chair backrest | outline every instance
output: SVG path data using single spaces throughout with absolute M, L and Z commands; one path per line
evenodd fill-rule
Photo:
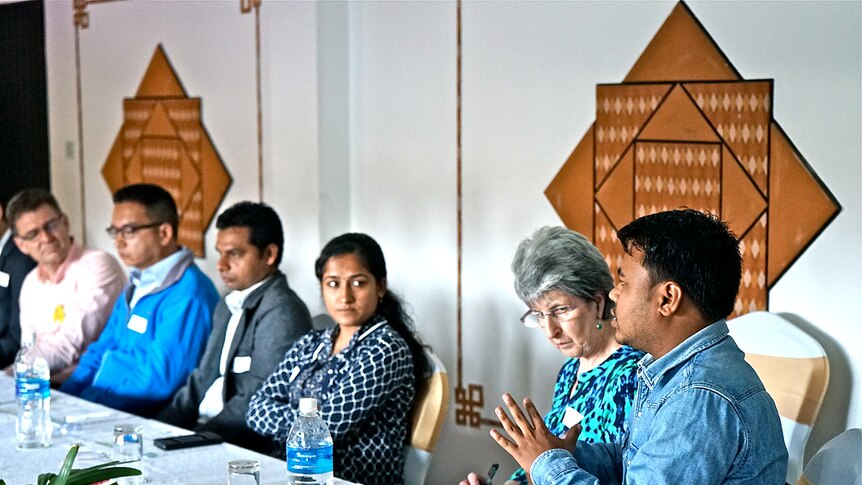
M 424 383 L 422 387 L 418 390 L 412 412 L 412 423 L 410 441 L 409 445 L 405 447 L 405 458 L 404 481 L 405 485 L 423 485 L 430 466 L 431 455 L 435 448 L 448 407 L 449 395 L 449 386 L 448 377 L 445 367 L 437 356 L 431 352 L 427 352 L 429 363 L 432 368 L 432 374 Z
M 795 485 L 829 485 L 833 484 L 862 485 L 862 428 L 851 428 L 843 432 L 823 445 L 819 451 L 814 455 L 805 467 L 802 475 Z
M 802 473 L 805 447 L 824 398 L 829 379 L 829 364 L 826 354 L 817 341 L 797 327 L 778 315 L 766 312 L 752 312 L 728 321 L 731 335 L 745 354 L 746 361 L 754 368 L 776 405 L 779 412 L 789 459 L 786 483 L 795 483 Z

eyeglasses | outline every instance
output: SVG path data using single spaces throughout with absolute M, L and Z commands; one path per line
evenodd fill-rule
M 584 302 L 580 302 L 575 305 L 568 305 L 558 306 L 552 309 L 548 312 L 543 312 L 532 310 L 528 310 L 519 320 L 528 328 L 535 328 L 544 327 L 543 322 L 546 323 L 548 318 L 552 317 L 559 321 L 568 321 L 572 319 L 574 311 L 581 306 Z
M 31 230 L 22 235 L 15 235 L 19 239 L 28 242 L 35 240 L 42 232 L 53 234 L 60 228 L 63 222 L 63 215 L 58 215 L 58 216 L 47 221 L 41 226 Z
M 137 232 L 144 229 L 155 228 L 165 223 L 161 222 L 154 222 L 152 223 L 137 225 L 125 225 L 119 228 L 112 226 L 106 228 L 106 232 L 111 239 L 116 239 L 120 234 L 125 240 L 134 237 Z

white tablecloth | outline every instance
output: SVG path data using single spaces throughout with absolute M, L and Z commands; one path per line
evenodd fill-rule
M 144 428 L 144 448 L 143 471 L 149 483 L 160 485 L 182 484 L 187 485 L 218 485 L 227 483 L 227 462 L 237 459 L 251 459 L 259 461 L 261 466 L 261 484 L 286 484 L 286 467 L 283 461 L 229 444 L 214 445 L 179 450 L 165 451 L 153 446 L 153 439 L 188 434 L 188 431 L 156 421 L 142 418 L 52 390 L 51 415 L 54 423 L 79 422 L 66 425 L 66 429 L 55 425 L 51 447 L 42 449 L 18 450 L 15 435 L 15 420 L 17 412 L 13 379 L 0 372 L 0 479 L 4 479 L 8 485 L 28 485 L 34 483 L 40 473 L 58 471 L 72 443 L 81 443 L 75 469 L 111 461 L 113 424 L 122 423 L 142 423 Z M 336 480 L 336 485 L 351 485 L 348 481 Z

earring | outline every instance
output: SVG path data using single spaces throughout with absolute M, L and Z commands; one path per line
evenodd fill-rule
M 601 322 L 597 322 L 596 325 L 596 329 L 601 330 L 603 328 L 603 324 Z

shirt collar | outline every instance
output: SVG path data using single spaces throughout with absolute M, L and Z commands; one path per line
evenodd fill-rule
M 132 268 L 128 271 L 130 280 L 135 287 L 149 286 L 153 285 L 157 287 L 161 286 L 173 267 L 178 263 L 185 253 L 185 248 L 181 248 L 173 253 L 154 264 L 144 269 Z
M 728 335 L 728 328 L 725 320 L 721 319 L 705 327 L 685 340 L 665 355 L 656 360 L 650 353 L 645 355 L 638 364 L 638 374 L 650 388 L 667 372 L 688 360 L 694 355 L 709 347 L 713 346 Z
M 248 296 L 267 281 L 272 278 L 272 274 L 257 283 L 243 290 L 234 290 L 225 296 L 225 302 L 228 308 L 234 315 L 241 312 L 243 309 L 243 305 Z

